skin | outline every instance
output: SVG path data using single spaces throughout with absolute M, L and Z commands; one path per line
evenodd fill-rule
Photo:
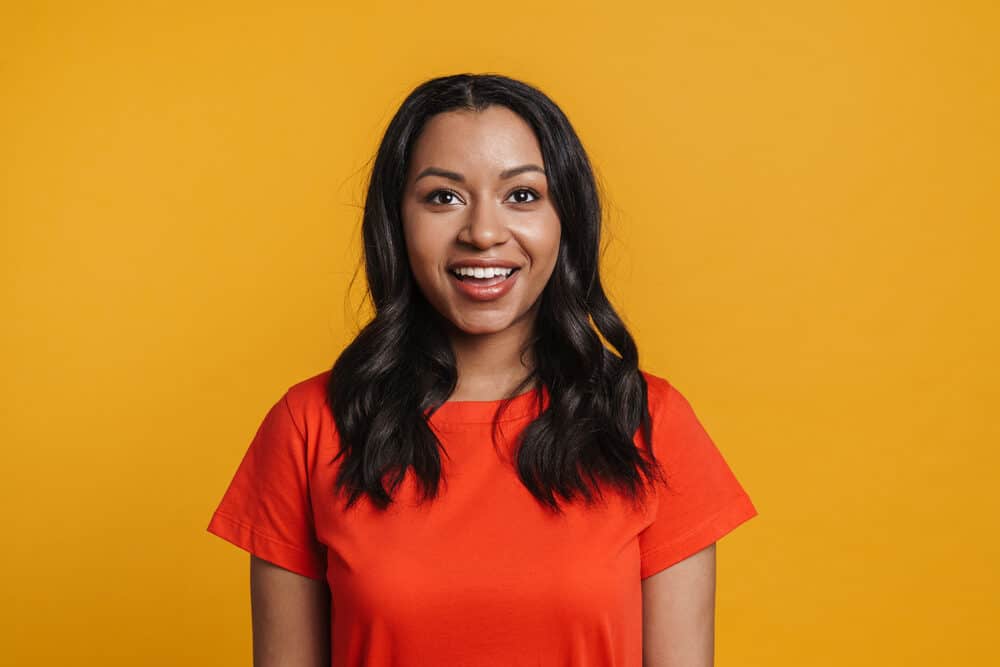
M 510 109 L 494 105 L 480 112 L 462 110 L 439 114 L 429 119 L 415 144 L 408 170 L 401 211 L 408 255 L 415 279 L 424 295 L 442 317 L 456 357 L 458 384 L 450 400 L 495 400 L 503 397 L 529 372 L 533 361 L 528 343 L 537 315 L 538 298 L 555 268 L 562 226 L 550 197 L 540 147 L 530 125 Z M 511 291 L 493 302 L 476 302 L 458 290 L 447 268 L 453 261 L 478 258 L 501 259 L 516 262 L 521 268 Z M 529 165 L 538 167 L 507 176 L 503 172 Z
M 714 663 L 716 568 L 716 545 L 713 544 L 642 581 L 643 613 L 643 667 L 712 667 Z
M 528 343 L 535 324 L 539 296 L 555 268 L 562 228 L 549 195 L 544 171 L 528 170 L 505 176 L 503 172 L 530 164 L 544 168 L 540 147 L 528 123 L 504 106 L 493 106 L 481 111 L 452 111 L 432 117 L 415 143 L 406 181 L 401 211 L 409 261 L 419 288 L 440 315 L 455 354 L 459 380 L 450 400 L 494 400 L 504 397 L 529 373 L 534 361 Z M 643 667 L 711 667 L 713 663 L 715 592 L 715 544 L 642 581 Z M 251 556 L 254 667 L 327 667 L 330 663 L 330 592 L 327 584 L 297 574 Z M 498 258 L 515 262 L 522 268 L 512 290 L 500 299 L 486 303 L 471 300 L 455 288 L 446 266 L 459 259 Z
M 311 579 L 250 555 L 250 586 L 251 592 L 253 667 L 327 667 L 331 664 L 329 627 L 331 619 L 330 592 L 327 582 Z

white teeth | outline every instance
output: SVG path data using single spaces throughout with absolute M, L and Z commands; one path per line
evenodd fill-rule
M 455 274 L 477 278 L 492 278 L 498 276 L 506 277 L 513 272 L 513 268 L 489 267 L 460 267 L 453 270 Z

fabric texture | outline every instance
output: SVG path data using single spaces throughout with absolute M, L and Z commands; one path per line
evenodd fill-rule
M 345 512 L 343 495 L 334 495 L 334 481 L 339 465 L 336 429 L 324 399 L 329 370 L 293 385 L 267 412 L 206 530 L 275 565 L 328 584 L 332 596 L 331 633 L 332 667 L 439 665 L 513 666 L 517 665 L 642 666 L 642 580 L 711 545 L 758 512 L 685 397 L 665 379 L 643 371 L 649 389 L 653 452 L 666 469 L 667 485 L 657 484 L 655 496 L 641 509 L 609 490 L 602 505 L 566 504 L 560 518 L 541 507 L 520 481 L 512 464 L 514 439 L 548 402 L 547 392 L 534 390 L 514 398 L 501 418 L 499 448 L 491 440 L 492 420 L 499 401 L 457 401 L 445 403 L 428 421 L 442 443 L 442 485 L 437 499 L 421 505 L 413 471 L 408 471 L 392 505 L 380 512 L 364 497 Z

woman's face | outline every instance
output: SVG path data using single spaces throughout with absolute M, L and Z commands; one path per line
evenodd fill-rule
M 534 323 L 539 297 L 554 270 L 560 242 L 560 222 L 549 195 L 540 147 L 530 126 L 518 115 L 504 106 L 493 105 L 480 112 L 463 110 L 442 113 L 430 118 L 416 141 L 410 161 L 402 203 L 403 228 L 411 269 L 421 290 L 433 307 L 458 330 L 469 334 L 494 334 L 512 327 L 523 328 L 526 336 Z M 455 275 L 460 270 L 480 276 Z

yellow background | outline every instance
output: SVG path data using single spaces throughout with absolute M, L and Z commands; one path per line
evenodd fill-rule
M 680 3 L 329 3 L 277 8 L 280 3 L 26 3 L 0 10 L 0 263 L 2 270 L 3 456 L 0 645 L 10 665 L 249 665 L 250 643 L 247 555 L 204 530 L 262 415 L 289 385 L 327 368 L 364 316 L 355 272 L 364 175 L 385 123 L 411 88 L 433 75 L 498 71 L 536 84 L 563 107 L 585 142 L 609 197 L 605 280 L 639 343 L 644 367 L 672 380 L 687 396 L 762 513 L 719 543 L 718 665 L 981 665 L 997 656 L 993 640 L 1000 600 L 997 473 L 998 95 L 1000 13 L 995 2 L 699 2 Z

